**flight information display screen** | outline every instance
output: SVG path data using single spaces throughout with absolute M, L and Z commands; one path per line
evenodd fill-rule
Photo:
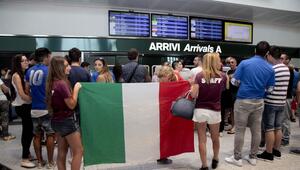
M 188 17 L 184 16 L 163 15 L 161 15 L 163 14 L 152 14 L 151 17 L 152 28 L 151 35 L 152 37 L 163 38 L 167 38 L 184 39 L 188 39 Z
M 145 37 L 149 37 L 150 35 L 150 14 L 144 13 L 129 12 L 121 11 L 109 11 L 109 35 L 114 36 L 124 36 Z
M 223 24 L 222 20 L 218 20 L 202 18 L 192 17 L 190 19 L 190 38 L 193 39 L 202 40 L 206 40 L 211 41 L 209 40 L 218 41 L 222 41 L 223 35 Z
M 235 42 L 239 42 L 252 43 L 253 36 L 252 32 L 253 28 L 253 24 L 251 23 L 233 22 L 226 21 L 225 23 L 224 21 L 224 40 L 226 41 Z

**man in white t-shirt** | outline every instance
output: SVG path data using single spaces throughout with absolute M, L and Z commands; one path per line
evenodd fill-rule
M 201 56 L 200 54 L 196 56 L 193 61 L 195 68 L 191 69 L 192 74 L 192 78 L 195 79 L 196 75 L 202 71 L 202 54 Z

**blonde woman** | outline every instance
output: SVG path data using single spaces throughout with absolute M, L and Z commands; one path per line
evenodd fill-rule
M 102 59 L 99 59 L 101 66 L 98 71 L 99 71 L 99 76 L 98 76 L 96 81 L 99 82 L 109 83 L 113 83 L 114 81 L 111 73 L 110 72 L 108 67 L 104 59 L 100 58 Z
M 193 120 L 197 124 L 197 128 L 199 147 L 199 151 L 202 164 L 201 170 L 205 170 L 208 169 L 206 154 L 206 130 L 207 124 L 209 125 L 213 147 L 213 152 L 212 169 L 217 168 L 219 160 L 219 149 L 220 145 L 219 138 L 219 127 L 221 120 L 221 107 L 220 102 L 221 92 L 225 89 L 226 85 L 227 79 L 226 75 L 220 71 L 220 57 L 218 53 L 207 53 L 203 58 L 203 71 L 197 74 L 194 84 L 192 84 L 191 93 L 192 97 L 196 98 L 196 102 Z
M 178 80 L 175 74 L 173 69 L 171 68 L 173 67 L 167 66 L 162 66 L 159 70 L 158 74 L 157 75 L 160 83 L 161 82 L 169 82 L 178 81 Z
M 173 82 L 178 81 L 173 69 L 171 68 L 173 67 L 167 66 L 161 66 L 157 74 L 157 75 L 159 82 Z M 157 160 L 157 163 L 160 164 L 171 164 L 172 162 L 172 160 L 167 158 L 166 156 L 165 158 L 161 158 Z

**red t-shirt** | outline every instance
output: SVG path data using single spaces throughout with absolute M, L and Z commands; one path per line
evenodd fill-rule
M 210 83 L 206 83 L 205 78 L 204 80 L 203 72 L 197 74 L 195 81 L 199 86 L 199 90 L 198 97 L 196 100 L 196 103 L 195 108 L 210 109 L 208 110 L 220 111 L 221 109 L 220 99 L 221 97 L 221 92 L 225 89 L 226 85 L 226 82 L 227 78 L 224 73 L 221 73 L 221 77 L 211 78 Z
M 71 92 L 70 87 L 65 80 L 58 80 L 53 82 L 52 93 L 52 97 L 51 104 L 53 111 L 53 113 L 52 120 L 57 121 L 59 121 L 71 116 L 74 114 L 74 111 L 67 106 L 64 100 L 65 99 L 71 97 Z

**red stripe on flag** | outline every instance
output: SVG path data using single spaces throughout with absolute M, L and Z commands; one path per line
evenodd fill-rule
M 184 95 L 190 88 L 190 84 L 186 81 L 182 81 L 178 82 L 166 82 L 160 83 L 159 103 L 160 107 L 160 158 L 165 158 L 171 156 L 180 154 L 186 152 L 194 152 L 194 138 L 193 125 L 193 121 L 173 116 L 170 110 L 171 105 L 173 101 L 177 99 L 179 96 Z

